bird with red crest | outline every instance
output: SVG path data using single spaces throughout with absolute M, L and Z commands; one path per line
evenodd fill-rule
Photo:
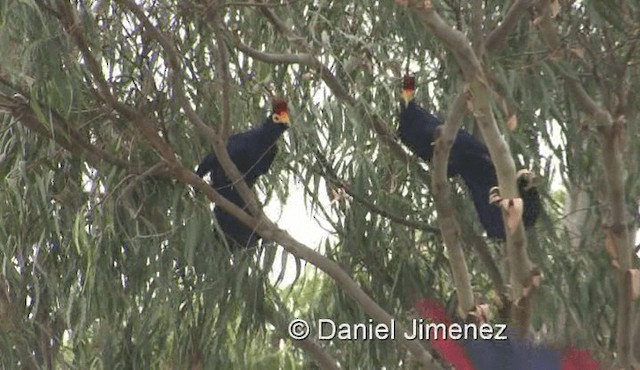
M 488 237 L 505 240 L 505 230 L 500 209 L 489 202 L 490 190 L 498 184 L 496 171 L 487 148 L 481 141 L 462 128 L 458 132 L 451 148 L 448 166 L 448 176 L 453 177 L 459 175 L 467 186 L 482 225 L 486 231 Z M 414 98 L 415 92 L 415 77 L 407 75 L 403 79 L 401 108 L 400 113 L 400 122 L 397 133 L 401 141 L 416 155 L 426 161 L 430 162 L 433 156 L 433 146 L 435 131 L 442 121 L 416 103 Z M 539 194 L 533 183 L 533 178 L 528 171 L 519 171 L 517 184 L 524 204 L 523 221 L 526 228 L 534 225 L 540 213 L 542 206 Z
M 260 176 L 268 172 L 278 152 L 277 141 L 288 128 L 290 124 L 288 108 L 285 100 L 278 97 L 272 97 L 272 112 L 261 125 L 244 132 L 235 134 L 229 137 L 226 147 L 229 156 L 240 172 L 247 185 L 251 187 L 255 184 Z M 211 152 L 204 157 L 198 166 L 196 173 L 200 178 L 210 172 L 211 186 L 224 197 L 247 212 L 247 206 L 215 156 L 215 153 Z M 217 222 L 227 241 L 231 247 L 252 247 L 256 245 L 259 238 L 255 231 L 243 224 L 230 214 L 216 205 L 214 212 Z

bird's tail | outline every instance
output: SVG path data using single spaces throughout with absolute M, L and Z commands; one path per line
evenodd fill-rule
M 214 212 L 216 219 L 221 230 L 224 234 L 228 243 L 231 247 L 249 248 L 255 246 L 260 236 L 253 230 L 245 225 L 229 213 L 223 210 L 220 206 L 216 205 Z M 246 209 L 246 204 L 233 187 L 229 186 L 223 188 L 217 189 L 221 195 L 242 209 Z
M 230 214 L 220 208 L 217 205 L 214 211 L 219 227 L 226 237 L 228 243 L 232 249 L 238 248 L 249 248 L 255 246 L 258 240 L 259 236 L 255 231 L 243 224 Z

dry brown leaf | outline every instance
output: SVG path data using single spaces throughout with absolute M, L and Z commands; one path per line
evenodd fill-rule
M 585 55 L 584 49 L 580 48 L 571 48 L 570 51 L 570 53 L 574 55 L 580 59 L 584 60 L 584 53 Z
M 331 188 L 331 198 L 330 203 L 333 204 L 341 200 L 343 197 L 341 189 Z
M 500 106 L 503 114 L 507 115 L 508 113 L 508 107 L 506 101 L 503 97 L 499 96 L 498 97 L 500 102 Z
M 467 316 L 471 316 L 474 317 L 477 324 L 484 323 L 488 321 L 489 307 L 487 304 L 479 304 L 477 305 L 476 305 L 469 311 Z M 461 315 L 461 317 L 465 317 L 463 316 Z
M 552 52 L 548 55 L 549 59 L 554 62 L 560 61 L 562 59 L 562 55 L 561 50 L 560 51 L 559 49 Z
M 512 114 L 508 119 L 506 123 L 506 126 L 509 131 L 513 132 L 517 127 L 517 118 L 515 114 Z
M 551 18 L 555 18 L 560 12 L 561 8 L 561 6 L 558 0 L 551 0 L 550 4 Z

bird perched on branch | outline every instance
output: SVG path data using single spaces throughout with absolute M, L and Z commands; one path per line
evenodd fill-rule
M 489 237 L 505 240 L 505 232 L 500 209 L 489 202 L 490 190 L 498 184 L 495 168 L 491 160 L 488 149 L 481 141 L 461 128 L 458 132 L 451 148 L 447 171 L 449 177 L 460 176 L 469 190 L 475 207 L 481 222 Z M 416 104 L 414 99 L 415 87 L 415 78 L 411 76 L 405 76 L 403 81 L 400 123 L 397 133 L 401 141 L 416 155 L 426 161 L 431 161 L 433 154 L 434 137 L 437 127 L 443 123 L 435 116 Z M 518 188 L 524 204 L 523 217 L 524 225 L 528 227 L 534 224 L 539 214 L 541 207 L 540 195 L 534 186 L 531 174 L 527 171 L 520 171 L 518 178 Z
M 252 187 L 260 176 L 267 173 L 277 153 L 277 140 L 289 126 L 290 122 L 286 102 L 280 98 L 273 98 L 272 113 L 262 124 L 245 132 L 232 135 L 228 140 L 226 149 L 231 159 L 238 169 L 248 186 Z M 213 153 L 210 153 L 202 159 L 195 173 L 200 177 L 211 174 L 211 186 L 224 197 L 246 211 L 247 206 Z M 213 211 L 216 219 L 230 246 L 241 247 L 253 247 L 260 237 L 250 228 L 243 224 L 230 214 L 217 205 Z

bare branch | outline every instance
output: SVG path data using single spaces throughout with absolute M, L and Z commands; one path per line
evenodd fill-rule
M 515 165 L 508 146 L 502 138 L 497 126 L 491 106 L 491 98 L 493 94 L 490 88 L 478 57 L 474 52 L 464 34 L 452 28 L 438 15 L 431 2 L 425 2 L 418 0 L 409 0 L 408 4 L 414 11 L 425 28 L 442 42 L 455 56 L 465 78 L 471 97 L 473 114 L 477 121 L 495 167 L 499 186 L 502 196 L 509 199 L 514 199 L 519 197 L 516 181 Z M 519 224 L 513 233 L 507 233 L 507 251 L 511 273 L 512 298 L 517 299 L 525 296 L 525 286 L 530 279 L 531 273 L 531 263 L 528 256 L 526 240 L 522 223 Z M 525 333 L 529 325 L 529 317 L 530 299 L 526 299 L 526 305 L 521 307 L 513 306 L 512 318 L 521 333 Z
M 315 341 L 308 338 L 305 339 L 292 341 L 294 345 L 300 348 L 304 351 L 310 354 L 320 369 L 335 370 L 341 369 L 337 361 L 321 346 Z
M 483 54 L 484 45 L 483 20 L 483 0 L 471 0 L 471 41 L 474 51 L 479 55 Z
M 617 349 L 617 365 L 623 368 L 630 368 L 633 362 L 632 345 L 632 330 L 633 300 L 628 296 L 631 289 L 631 282 L 628 278 L 628 272 L 632 267 L 632 249 L 631 238 L 629 233 L 626 208 L 623 154 L 626 150 L 623 137 L 623 125 L 621 120 L 614 121 L 610 112 L 604 107 L 596 102 L 586 91 L 579 80 L 569 75 L 561 68 L 557 68 L 560 74 L 565 78 L 573 97 L 582 109 L 591 115 L 600 126 L 603 159 L 608 191 L 608 198 L 611 214 L 611 223 L 607 231 L 608 237 L 615 246 L 619 268 L 614 270 L 618 278 L 618 291 L 616 343 Z M 539 10 L 541 12 L 539 26 L 541 35 L 551 52 L 566 57 L 567 52 L 563 49 L 551 16 L 549 1 L 545 1 Z M 602 91 L 602 96 L 607 96 L 608 91 Z
M 474 297 L 464 253 L 460 244 L 460 228 L 454 213 L 454 208 L 451 202 L 451 190 L 447 178 L 447 170 L 450 151 L 463 119 L 465 111 L 465 93 L 460 93 L 455 99 L 450 107 L 445 124 L 438 128 L 434 141 L 435 145 L 432 163 L 432 187 L 433 199 L 437 210 L 439 227 L 449 254 L 448 258 L 452 271 L 461 312 L 457 312 L 464 318 L 474 307 Z
M 290 0 L 282 3 L 273 3 L 253 2 L 249 1 L 243 2 L 228 2 L 220 4 L 219 8 L 230 7 L 257 7 L 274 8 L 278 7 L 287 6 L 294 4 L 297 0 Z
M 509 9 L 502 22 L 487 35 L 485 42 L 485 47 L 487 51 L 494 52 L 499 50 L 503 47 L 509 33 L 517 24 L 521 18 L 526 12 L 537 0 L 516 0 Z
M 239 50 L 255 59 L 272 64 L 294 64 L 313 65 L 313 58 L 307 54 L 291 54 L 265 53 L 252 48 L 240 42 L 237 36 L 234 40 L 234 46 Z
M 265 8 L 264 7 L 260 9 L 262 13 L 275 28 L 281 34 L 291 43 L 295 45 L 299 50 L 311 53 L 312 51 L 309 45 L 304 39 L 304 38 L 298 35 L 278 17 L 275 15 L 271 9 Z
M 358 285 L 337 263 L 322 255 L 291 237 L 287 232 L 279 228 L 265 217 L 255 218 L 248 215 L 234 204 L 223 198 L 194 173 L 183 168 L 178 168 L 174 173 L 179 181 L 193 186 L 204 194 L 212 201 L 220 204 L 234 216 L 242 222 L 255 230 L 266 239 L 274 241 L 281 245 L 291 254 L 310 263 L 329 275 L 350 296 L 376 321 L 390 325 L 394 319 L 361 289 Z M 426 367 L 430 369 L 442 369 L 418 341 L 409 341 L 404 336 L 404 329 L 396 323 L 395 328 L 395 338 L 417 358 Z

